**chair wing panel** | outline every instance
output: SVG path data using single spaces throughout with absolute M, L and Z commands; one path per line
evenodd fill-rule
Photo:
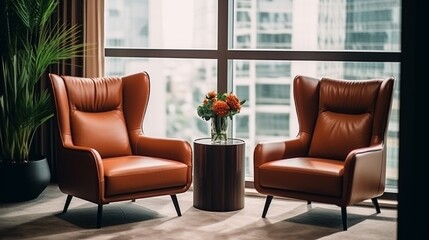
M 376 109 L 374 115 L 375 121 L 374 119 L 374 124 L 372 137 L 371 144 L 375 144 L 379 143 L 383 141 L 387 132 L 388 125 L 392 102 L 393 97 L 392 97 L 394 89 L 394 78 L 388 78 L 381 84 L 380 89 L 378 100 L 376 105 Z
M 63 145 L 72 145 L 71 133 L 70 122 L 70 108 L 65 84 L 63 80 L 60 76 L 56 74 L 50 73 L 49 75 L 51 82 L 53 100 L 55 104 L 56 108 L 56 113 L 55 117 L 57 120 L 59 132 L 59 135 Z
M 150 92 L 150 79 L 148 73 L 144 72 L 139 73 L 123 77 L 123 92 L 124 114 L 132 147 L 135 154 L 136 152 L 135 146 L 136 146 L 138 140 L 138 136 L 142 134 L 142 129 L 144 125 L 144 118 L 149 100 Z
M 298 136 L 303 132 L 311 135 L 314 129 L 317 116 L 317 112 L 319 104 L 318 102 L 319 98 L 319 79 L 299 75 L 294 78 L 293 85 L 293 94 L 295 103 L 295 107 L 297 115 L 299 127 L 299 131 Z

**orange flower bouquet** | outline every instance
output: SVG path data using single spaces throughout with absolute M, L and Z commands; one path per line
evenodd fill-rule
M 205 97 L 203 103 L 198 106 L 197 110 L 198 116 L 207 121 L 211 120 L 211 138 L 213 143 L 226 143 L 227 139 L 227 120 L 228 116 L 232 121 L 232 117 L 240 112 L 242 105 L 247 101 L 245 100 L 240 101 L 238 97 L 233 92 L 220 94 L 215 91 L 210 91 Z

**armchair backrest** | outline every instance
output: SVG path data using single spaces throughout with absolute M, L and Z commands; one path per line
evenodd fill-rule
M 56 102 L 58 119 L 61 138 L 63 146 L 80 146 L 92 148 L 98 151 L 102 158 L 109 157 L 132 155 L 132 142 L 137 141 L 136 135 L 142 132 L 142 121 L 146 109 L 149 96 L 149 81 L 147 73 L 140 73 L 124 77 L 110 77 L 88 78 L 68 76 L 59 76 L 54 74 L 50 74 L 52 85 L 54 98 Z
M 308 150 L 308 156 L 341 160 L 345 160 L 351 150 L 383 143 L 385 139 L 389 118 L 392 96 L 394 79 L 348 80 L 332 79 L 326 78 L 318 79 L 301 76 L 297 76 L 294 80 L 294 96 L 299 125 L 300 129 L 299 134 L 303 141 L 307 142 Z

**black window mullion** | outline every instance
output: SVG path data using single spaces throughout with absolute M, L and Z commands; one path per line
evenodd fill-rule
M 275 51 L 273 50 L 227 50 L 227 47 L 219 50 L 177 49 L 144 49 L 122 48 L 105 48 L 105 56 L 110 57 L 133 57 L 156 58 L 183 58 L 206 59 L 218 59 L 219 62 L 222 62 L 224 68 L 227 61 L 239 59 L 244 60 L 260 60 L 311 61 L 342 61 L 387 62 L 401 62 L 401 52 L 372 52 L 350 51 L 304 51 L 282 50 Z M 219 79 L 226 79 L 225 71 L 223 69 Z
M 228 11 L 228 7 L 229 1 L 222 0 L 218 0 L 218 33 L 217 48 L 218 46 L 217 53 L 218 53 L 217 60 L 217 84 L 218 92 L 227 92 L 228 66 Z

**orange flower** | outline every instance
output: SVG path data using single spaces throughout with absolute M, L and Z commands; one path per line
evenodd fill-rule
M 209 92 L 208 93 L 206 96 L 207 99 L 211 99 L 216 98 L 217 95 L 216 91 L 213 90 Z
M 232 118 L 235 114 L 240 113 L 241 107 L 247 100 L 240 101 L 238 97 L 234 94 L 232 92 L 228 93 L 218 94 L 214 89 L 206 94 L 202 104 L 197 107 L 197 114 L 202 118 L 207 121 L 213 118 L 218 117 L 228 117 Z
M 232 111 L 236 111 L 239 112 L 241 108 L 241 106 L 240 102 L 237 97 L 237 96 L 231 93 L 226 96 L 226 101 L 229 106 L 230 107 Z
M 230 108 L 226 102 L 222 101 L 216 101 L 213 105 L 213 107 L 212 107 L 215 114 L 221 117 L 227 116 L 229 114 L 229 110 Z

